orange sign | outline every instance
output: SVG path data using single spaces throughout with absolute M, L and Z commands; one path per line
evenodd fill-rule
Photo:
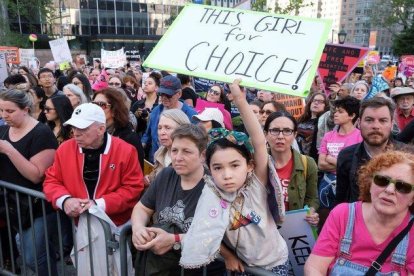
M 287 95 L 285 94 L 275 93 L 274 97 L 275 101 L 280 103 L 284 105 L 285 106 L 287 111 L 297 120 L 304 112 L 304 106 L 305 108 L 304 99 L 302 99 L 304 98 Z
M 7 57 L 7 63 L 18 64 L 20 64 L 20 61 L 19 48 L 16 47 L 0 46 L 0 51 L 5 52 Z
M 382 74 L 388 81 L 390 81 L 396 77 L 397 71 L 397 66 L 389 66 L 385 68 Z
M 370 32 L 369 41 L 369 48 L 373 50 L 376 48 L 377 32 L 378 31 L 372 31 Z

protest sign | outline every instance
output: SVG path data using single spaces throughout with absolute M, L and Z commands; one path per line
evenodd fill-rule
M 0 51 L 0 88 L 2 88 L 4 84 L 4 80 L 8 77 L 7 65 L 6 58 L 6 53 L 2 51 Z
M 205 93 L 209 90 L 212 85 L 217 84 L 224 88 L 225 86 L 226 85 L 222 82 L 217 82 L 217 81 L 200 78 L 195 77 L 194 79 L 193 77 L 194 82 L 194 86 L 196 93 Z
M 304 219 L 308 210 L 306 209 L 299 209 L 301 210 L 287 211 L 285 220 L 281 226 L 278 226 L 280 233 L 286 242 L 288 247 L 289 255 L 289 261 L 291 265 L 291 268 L 296 276 L 304 275 L 304 266 L 306 261 L 309 256 L 317 238 L 316 229 L 312 228 Z
M 298 120 L 300 116 L 304 113 L 304 108 L 305 106 L 304 99 L 300 97 L 298 97 L 276 93 L 274 97 L 275 101 L 280 103 L 284 105 L 287 111 L 297 120 Z
M 60 38 L 58 39 L 49 41 L 49 43 L 52 53 L 55 62 L 59 63 L 68 62 L 72 62 L 72 57 L 67 40 L 64 38 Z
M 19 48 L 16 47 L 0 46 L 0 51 L 4 52 L 6 56 L 7 65 L 8 64 L 20 64 L 20 61 Z
M 403 55 L 405 56 L 401 56 L 401 62 L 399 68 L 399 72 L 400 72 L 406 77 L 411 77 L 414 73 L 414 55 Z
M 325 42 L 330 32 L 331 20 L 313 19 L 224 8 L 219 7 L 188 4 L 182 11 L 145 61 L 143 66 L 230 83 L 236 78 L 242 78 L 241 85 L 287 94 L 304 97 L 311 86 Z
M 363 59 L 368 52 L 368 48 L 364 48 L 352 46 L 332 44 L 326 44 L 319 65 L 318 70 L 321 77 L 323 81 L 325 87 L 325 91 L 329 91 L 329 86 L 337 82 L 341 82 L 345 79 L 348 74 L 352 72 L 354 68 L 358 65 L 359 61 Z
M 23 66 L 29 67 L 32 60 L 35 55 L 34 49 L 25 49 L 21 48 L 19 49 L 20 61 L 20 65 L 25 65 Z
M 397 66 L 389 66 L 385 68 L 382 74 L 388 81 L 390 81 L 396 77 L 397 71 Z
M 122 67 L 127 63 L 126 56 L 124 52 L 124 47 L 120 49 L 115 51 L 109 51 L 102 49 L 101 50 L 101 59 L 102 65 L 106 68 L 117 68 Z
M 366 58 L 366 64 L 372 65 L 380 63 L 380 56 L 378 51 L 369 51 Z

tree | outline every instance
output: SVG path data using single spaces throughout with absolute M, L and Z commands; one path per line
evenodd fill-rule
M 408 29 L 404 30 L 399 34 L 394 37 L 393 44 L 393 49 L 395 54 L 399 56 L 406 54 L 413 54 L 414 52 L 414 25 L 413 25 Z
M 252 10 L 258 11 L 269 12 L 273 12 L 279 14 L 290 14 L 293 12 L 294 15 L 298 15 L 299 13 L 300 8 L 302 8 L 315 5 L 312 3 L 314 2 L 307 3 L 303 3 L 307 0 L 290 0 L 287 6 L 285 7 L 279 6 L 277 2 L 276 3 L 274 8 L 267 7 L 267 1 L 265 0 L 257 0 L 252 5 Z

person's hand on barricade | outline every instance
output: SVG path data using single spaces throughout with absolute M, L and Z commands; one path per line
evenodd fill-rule
M 71 217 L 77 217 L 90 207 L 93 203 L 94 204 L 92 200 L 86 199 L 75 198 L 71 197 L 71 198 L 66 199 L 63 204 L 63 209 L 66 214 Z
M 319 215 L 312 206 L 309 211 L 309 214 L 306 215 L 305 219 L 309 224 L 313 226 L 317 226 L 319 222 Z
M 225 246 L 222 244 L 220 248 L 220 253 L 224 259 L 226 269 L 232 272 L 244 272 L 244 266 L 242 261 L 232 252 Z
M 155 238 L 156 234 L 153 232 L 148 230 L 148 227 L 140 227 L 134 228 L 133 226 L 132 242 L 136 249 L 140 251 L 144 251 L 150 249 L 147 244 L 153 240 Z
M 171 250 L 175 242 L 174 234 L 169 233 L 164 230 L 160 228 L 153 227 L 149 227 L 146 229 L 156 235 L 155 236 L 146 246 L 148 250 L 149 248 L 153 253 L 158 255 L 162 255 Z

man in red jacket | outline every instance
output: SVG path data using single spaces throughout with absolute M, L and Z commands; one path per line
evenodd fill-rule
M 65 142 L 57 149 L 53 165 L 47 170 L 43 188 L 47 199 L 56 208 L 61 208 L 69 217 L 77 217 L 88 209 L 94 204 L 100 208 L 119 226 L 127 222 L 130 218 L 133 207 L 138 202 L 144 187 L 143 175 L 138 160 L 137 152 L 134 147 L 120 139 L 109 135 L 106 131 L 106 120 L 104 112 L 101 107 L 92 103 L 87 103 L 79 106 L 75 109 L 70 120 L 63 125 L 72 125 L 74 137 Z

